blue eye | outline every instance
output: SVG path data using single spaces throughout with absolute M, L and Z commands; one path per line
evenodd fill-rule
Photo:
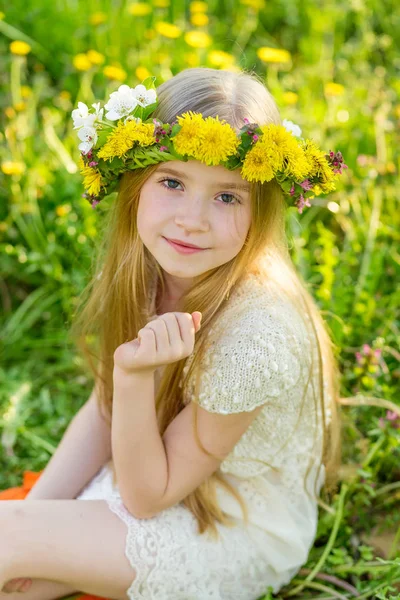
M 179 181 L 171 178 L 165 178 L 161 180 L 159 180 L 159 182 L 162 186 L 168 190 L 172 191 L 178 189 L 175 187 L 169 187 L 169 185 L 165 185 L 164 182 L 172 182 L 179 184 L 177 185 L 181 185 Z M 233 206 L 237 204 L 241 204 L 241 200 L 237 197 L 232 194 L 224 193 L 223 193 L 219 195 L 222 196 L 227 196 L 234 199 L 236 201 L 235 203 L 231 202 L 222 202 L 222 204 Z

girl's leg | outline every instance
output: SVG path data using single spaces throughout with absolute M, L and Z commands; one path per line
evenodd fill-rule
M 71 589 L 116 600 L 127 600 L 127 592 L 136 575 L 125 554 L 126 526 L 109 508 L 105 500 L 32 500 L 28 502 L 14 501 L 0 501 L 0 590 L 6 581 L 18 577 L 28 577 L 53 581 L 68 585 Z
M 79 592 L 70 586 L 62 583 L 38 579 L 33 581 L 29 591 L 23 593 L 19 592 L 5 593 L 0 591 L 0 596 L 1 600 L 56 600 Z

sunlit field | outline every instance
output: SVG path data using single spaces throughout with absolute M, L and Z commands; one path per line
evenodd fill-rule
M 281 116 L 300 126 L 304 136 L 315 140 L 322 148 L 340 150 L 348 166 L 332 194 L 313 198 L 313 204 L 300 215 L 294 206 L 287 210 L 287 228 L 292 258 L 318 303 L 331 332 L 342 373 L 343 462 L 340 488 L 329 510 L 321 509 L 317 538 L 304 568 L 277 597 L 266 590 L 264 598 L 343 598 L 400 599 L 400 204 L 399 200 L 400 134 L 400 8 L 388 0 L 291 0 L 220 0 L 188 3 L 176 0 L 156 0 L 149 2 L 14 0 L 0 13 L 0 121 L 0 490 L 21 484 L 24 470 L 39 471 L 46 465 L 74 414 L 88 398 L 94 384 L 67 334 L 79 296 L 89 278 L 94 257 L 113 197 L 107 198 L 94 210 L 84 196 L 78 164 L 78 142 L 70 114 L 80 100 L 88 104 L 105 101 L 123 82 L 133 87 L 154 74 L 157 86 L 184 68 L 198 66 L 237 70 L 252 70 L 261 75 L 280 108 Z

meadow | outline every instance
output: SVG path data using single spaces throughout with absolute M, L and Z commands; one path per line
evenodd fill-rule
M 23 472 L 43 470 L 74 414 L 89 396 L 93 383 L 67 334 L 79 296 L 90 276 L 94 257 L 107 216 L 107 198 L 94 211 L 84 197 L 78 165 L 79 154 L 71 114 L 79 100 L 88 104 L 104 100 L 124 82 L 133 87 L 150 75 L 156 75 L 156 86 L 184 68 L 196 66 L 253 70 L 261 76 L 278 103 L 282 118 L 291 120 L 322 147 L 341 151 L 348 167 L 333 193 L 315 198 L 312 207 L 299 214 L 294 207 L 287 211 L 287 228 L 293 261 L 314 295 L 331 332 L 342 374 L 343 461 L 340 486 L 329 511 L 321 511 L 316 541 L 304 568 L 277 597 L 266 591 L 264 598 L 354 598 L 400 599 L 400 205 L 399 201 L 400 135 L 400 8 L 389 0 L 220 0 L 185 2 L 178 0 L 154 0 L 150 2 L 59 0 L 16 0 L 3 6 L 0 16 L 0 453 L 0 489 L 20 485 Z

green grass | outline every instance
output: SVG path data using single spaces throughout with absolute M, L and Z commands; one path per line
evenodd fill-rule
M 299 598 L 400 598 L 400 509 L 400 422 L 387 419 L 387 409 L 399 404 L 400 316 L 400 214 L 398 197 L 400 93 L 398 56 L 400 13 L 396 3 L 368 0 L 356 2 L 274 1 L 257 10 L 235 0 L 208 2 L 209 24 L 199 28 L 191 24 L 189 5 L 178 0 L 165 7 L 155 6 L 146 17 L 133 17 L 126 2 L 24 2 L 17 0 L 9 5 L 0 25 L 1 96 L 0 103 L 0 162 L 23 163 L 22 175 L 8 175 L 0 170 L 0 489 L 21 484 L 23 470 L 43 470 L 73 415 L 88 397 L 93 384 L 66 335 L 79 296 L 90 273 L 91 263 L 101 232 L 105 209 L 100 205 L 95 212 L 83 197 L 77 166 L 77 141 L 69 114 L 78 102 L 104 101 L 121 82 L 108 79 L 102 72 L 104 65 L 118 65 L 127 72 L 126 84 L 137 85 L 145 68 L 157 77 L 156 84 L 187 66 L 213 66 L 211 50 L 223 50 L 232 54 L 237 65 L 261 73 L 278 103 L 283 117 L 298 123 L 305 134 L 327 148 L 341 150 L 349 167 L 336 191 L 299 215 L 294 209 L 287 212 L 292 258 L 304 279 L 312 284 L 313 293 L 340 350 L 338 357 L 343 375 L 341 397 L 356 400 L 344 407 L 344 464 L 341 488 L 330 513 L 321 511 L 316 541 L 304 568 L 278 598 Z M 185 31 L 200 29 L 212 37 L 210 48 L 191 48 L 182 36 L 175 40 L 163 37 L 154 30 L 157 21 L 169 21 Z M 266 66 L 256 54 L 263 45 L 289 50 L 291 63 Z M 92 49 L 104 54 L 104 63 L 82 72 L 74 68 L 73 57 Z M 27 57 L 13 56 L 8 45 L 14 39 L 27 41 L 32 48 Z M 379 546 L 367 543 L 380 531 L 387 532 L 386 562 L 379 560 Z M 91 15 L 103 10 L 107 21 L 98 25 L 90 24 Z M 328 95 L 330 82 L 343 85 L 340 95 Z M 297 94 L 297 101 L 290 105 L 288 91 Z

